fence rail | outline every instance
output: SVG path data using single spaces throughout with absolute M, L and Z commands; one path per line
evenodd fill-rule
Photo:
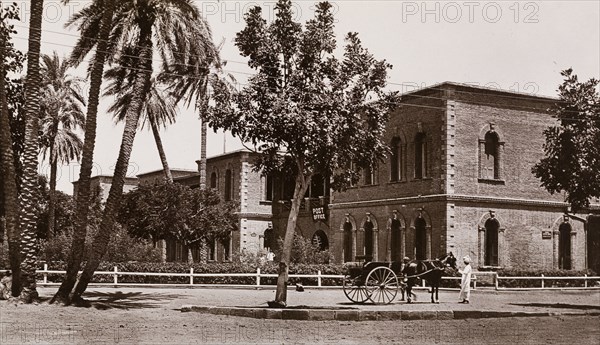
M 122 286 L 125 285 L 134 286 L 188 286 L 225 285 L 227 284 L 200 284 L 194 283 L 194 278 L 211 277 L 252 277 L 256 279 L 254 285 L 242 284 L 228 284 L 239 286 L 254 286 L 259 287 L 272 285 L 267 285 L 261 284 L 261 278 L 275 278 L 279 275 L 271 273 L 262 273 L 260 268 L 257 268 L 256 272 L 248 273 L 194 273 L 193 267 L 187 273 L 132 272 L 119 271 L 116 265 L 112 271 L 96 271 L 94 275 L 106 275 L 113 276 L 113 283 L 92 283 L 96 285 Z M 597 286 L 589 286 L 588 281 L 600 281 L 600 276 L 589 276 L 585 275 L 582 277 L 568 276 L 556 277 L 547 277 L 543 275 L 527 277 L 514 277 L 500 276 L 493 272 L 492 274 L 488 273 L 483 273 L 483 275 L 492 275 L 493 283 L 495 290 L 552 289 L 565 289 L 565 287 L 560 287 L 546 286 L 545 281 L 566 280 L 584 281 L 584 288 L 600 288 Z M 171 283 L 119 283 L 119 276 L 145 276 L 168 277 L 189 277 L 189 283 L 185 284 Z M 290 274 L 289 278 L 316 278 L 317 282 L 317 287 L 323 287 L 322 283 L 322 279 L 337 279 L 342 280 L 345 275 L 323 274 L 318 269 L 317 274 Z M 541 287 L 499 287 L 499 280 L 541 280 Z M 37 274 L 42 275 L 42 281 L 37 284 L 44 286 L 60 285 L 60 283 L 48 282 L 48 274 L 66 274 L 66 271 L 60 270 L 49 270 L 47 264 L 44 264 L 43 270 L 37 270 Z M 473 288 L 477 288 L 477 273 L 473 273 L 472 284 Z M 462 277 L 442 277 L 442 279 L 449 280 L 460 280 Z M 421 288 L 426 288 L 425 282 L 423 279 Z M 0 270 L 0 273 L 7 273 L 9 270 Z M 573 288 L 582 288 L 580 287 L 570 287 Z

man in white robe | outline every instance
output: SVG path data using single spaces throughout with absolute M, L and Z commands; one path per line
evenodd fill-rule
M 458 303 L 469 303 L 470 293 L 471 278 L 472 268 L 470 264 L 471 263 L 471 259 L 468 255 L 462 258 L 465 265 L 464 269 L 458 271 L 462 274 L 461 283 L 461 288 L 459 296 L 460 302 Z

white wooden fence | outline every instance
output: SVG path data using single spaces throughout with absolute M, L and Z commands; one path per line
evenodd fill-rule
M 238 286 L 251 287 L 273 286 L 261 284 L 261 278 L 277 278 L 277 274 L 262 273 L 260 267 L 254 273 L 195 273 L 192 267 L 188 273 L 169 273 L 147 272 L 129 272 L 119 271 L 116 265 L 112 271 L 96 271 L 94 275 L 108 275 L 113 277 L 113 283 L 91 283 L 94 285 L 117 286 L 226 286 Z M 496 290 L 526 290 L 549 289 L 564 289 L 599 288 L 600 276 L 590 276 L 576 277 L 572 276 L 566 277 L 547 277 L 543 275 L 528 277 L 512 277 L 500 276 L 493 272 L 485 273 L 493 276 L 493 283 Z M 185 284 L 171 283 L 127 283 L 119 282 L 119 276 L 144 276 L 167 277 L 189 277 L 189 283 Z M 253 277 L 255 281 L 254 285 L 242 284 L 200 284 L 194 283 L 194 278 L 201 278 L 204 277 Z M 324 287 L 322 284 L 322 279 L 340 279 L 340 285 L 325 287 L 338 288 L 341 286 L 341 281 L 344 275 L 322 274 L 319 269 L 316 274 L 290 274 L 289 278 L 317 278 L 317 287 Z M 541 287 L 513 288 L 499 287 L 499 280 L 541 280 Z M 42 286 L 47 286 L 60 285 L 60 283 L 48 282 L 48 274 L 66 274 L 66 272 L 61 270 L 49 270 L 47 264 L 44 264 L 44 268 L 36 272 L 42 275 L 42 281 L 37 283 Z M 544 281 L 555 281 L 558 280 L 584 280 L 584 287 L 559 287 L 547 286 Z M 472 280 L 473 288 L 477 288 L 477 273 L 474 273 Z M 442 279 L 449 280 L 460 280 L 460 277 L 442 277 Z M 423 279 L 421 288 L 426 288 L 425 282 Z M 0 269 L 0 273 L 5 273 L 9 271 Z M 595 284 L 589 284 L 588 281 L 595 281 Z

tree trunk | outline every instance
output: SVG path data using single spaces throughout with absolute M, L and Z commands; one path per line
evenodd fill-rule
M 18 195 L 16 179 L 16 172 L 14 164 L 14 155 L 12 147 L 12 134 L 10 128 L 8 102 L 6 93 L 4 64 L 0 63 L 0 159 L 1 165 L 4 200 L 4 212 L 5 228 L 8 241 L 10 266 L 12 277 L 12 289 L 11 293 L 13 297 L 18 297 L 21 291 L 20 266 L 20 237 L 18 217 Z M 4 49 L 0 49 L 0 61 L 4 63 Z M 0 44 L 3 48 L 7 43 L 3 39 Z
M 194 260 L 191 245 L 188 245 L 187 248 L 187 260 L 188 264 L 192 265 L 194 262 Z
M 98 107 L 105 61 L 107 56 L 108 41 L 115 4 L 114 0 L 104 0 L 104 11 L 101 21 L 101 25 L 97 47 L 90 75 L 90 87 L 86 117 L 82 157 L 76 202 L 75 226 L 71 244 L 71 249 L 67 267 L 67 271 L 64 281 L 50 303 L 57 301 L 64 304 L 70 304 L 69 296 L 76 282 L 78 272 L 80 268 L 85 247 L 91 191 L 90 181 L 93 164 L 93 156 L 95 147 Z
M 149 120 L 155 141 L 159 155 L 163 168 L 163 169 L 167 182 L 172 183 L 173 179 L 171 171 L 169 167 L 168 163 L 160 135 L 158 126 L 155 119 L 149 117 Z
M 207 239 L 204 237 L 203 236 L 200 240 L 200 244 L 199 263 L 205 264 L 209 261 L 207 260 L 208 254 L 208 248 Z
M 56 190 L 57 168 L 57 158 L 54 152 L 54 144 L 51 144 L 50 149 L 50 160 L 49 158 L 51 172 L 50 170 L 49 193 L 48 220 L 48 224 L 46 236 L 47 240 L 51 239 L 54 235 L 55 231 L 55 224 L 56 202 Z
M 311 180 L 311 175 L 305 176 L 302 173 L 303 169 L 299 169 L 299 172 L 296 178 L 295 188 L 285 234 L 283 243 L 282 254 L 279 263 L 277 286 L 275 300 L 275 304 L 284 307 L 287 303 L 287 289 L 288 273 L 294 235 L 301 203 L 301 201 L 306 192 Z
M 206 137 L 207 133 L 207 127 L 206 122 L 202 117 L 201 122 L 201 138 L 200 167 L 199 171 L 200 175 L 200 189 L 202 190 L 206 189 L 207 161 L 207 156 L 206 149 L 207 141 Z
M 113 176 L 112 183 L 104 210 L 100 228 L 93 241 L 91 254 L 72 295 L 73 300 L 80 300 L 101 260 L 106 252 L 109 240 L 116 221 L 116 216 L 123 190 L 124 181 L 127 171 L 134 140 L 137 130 L 139 118 L 143 104 L 145 86 L 150 82 L 152 67 L 152 50 L 151 33 L 143 32 L 140 35 L 139 46 L 141 47 L 140 60 L 142 69 L 136 77 L 134 88 L 134 95 L 130 107 L 127 112 L 124 131 L 118 157 Z
M 21 291 L 20 300 L 25 303 L 31 303 L 38 298 L 35 276 L 37 261 L 36 216 L 35 208 L 38 201 L 33 198 L 38 187 L 38 129 L 40 101 L 40 87 L 41 83 L 40 66 L 40 45 L 42 29 L 42 22 L 43 0 L 31 0 L 27 63 L 27 72 L 25 84 L 25 140 L 23 160 L 23 177 L 20 197 L 21 207 L 20 214 L 21 236 L 21 252 L 22 256 L 21 273 L 23 287 Z

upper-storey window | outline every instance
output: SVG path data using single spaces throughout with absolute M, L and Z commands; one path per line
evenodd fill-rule
M 428 176 L 427 165 L 428 160 L 426 134 L 421 132 L 416 135 L 415 140 L 415 178 L 420 179 L 424 178 Z
M 489 180 L 502 180 L 502 161 L 503 143 L 501 140 L 500 136 L 496 130 L 494 124 L 490 124 L 490 128 L 479 141 L 479 178 Z
M 364 169 L 364 184 L 367 185 L 371 185 L 376 184 L 375 176 L 376 174 L 376 168 L 371 166 L 369 166 Z
M 400 137 L 394 137 L 391 142 L 390 172 L 390 181 L 393 182 L 401 181 L 403 178 L 403 156 L 402 143 Z

